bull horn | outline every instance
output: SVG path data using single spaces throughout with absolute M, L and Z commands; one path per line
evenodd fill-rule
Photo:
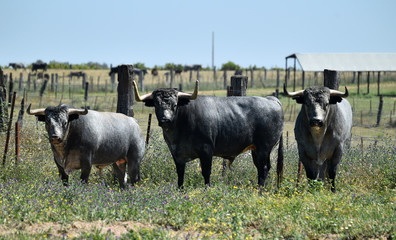
M 88 112 L 88 110 L 86 106 L 85 105 L 85 109 L 81 109 L 71 108 L 69 110 L 69 115 L 75 114 L 82 115 L 86 115 Z
M 31 110 L 31 105 L 30 103 L 27 109 L 27 113 L 30 115 L 45 115 L 45 109 L 43 108 Z
M 330 96 L 337 96 L 345 98 L 349 96 L 349 93 L 347 88 L 345 85 L 345 93 L 341 92 L 337 90 L 330 89 Z
M 291 92 L 289 93 L 286 88 L 286 84 L 285 83 L 283 87 L 285 96 L 292 98 L 294 97 L 303 96 L 303 94 L 304 90 L 300 90 L 295 92 Z
M 199 85 L 199 80 L 196 80 L 196 83 L 194 91 L 191 95 L 191 93 L 188 93 L 178 92 L 178 98 L 190 98 L 190 100 L 194 100 L 198 97 Z
M 146 94 L 141 97 L 138 91 L 137 85 L 135 81 L 133 81 L 135 100 L 138 102 L 142 102 L 146 100 L 151 99 L 153 98 L 151 93 Z

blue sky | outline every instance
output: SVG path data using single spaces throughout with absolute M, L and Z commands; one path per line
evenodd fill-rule
M 270 67 L 284 67 L 285 56 L 293 53 L 358 52 L 396 52 L 396 1 L 392 0 L 299 0 L 284 0 L 280 1 L 248 0 L 241 1 L 229 0 L 205 0 L 195 1 L 169 0 L 165 1 L 79 0 L 58 1 L 52 0 L 1 0 L 0 5 L 0 65 L 6 65 L 10 62 L 21 62 L 28 64 L 40 59 L 46 62 L 53 60 L 78 64 L 90 61 L 115 65 L 142 62 L 148 67 L 167 63 L 212 65 L 212 31 L 215 35 L 215 58 L 214 65 L 220 68 L 223 63 L 231 61 L 243 67 L 252 65 Z

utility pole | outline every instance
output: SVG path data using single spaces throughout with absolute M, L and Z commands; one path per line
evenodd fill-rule
M 212 69 L 214 69 L 214 32 L 212 32 Z

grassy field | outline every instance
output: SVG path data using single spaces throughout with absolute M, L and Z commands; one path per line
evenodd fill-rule
M 384 113 L 380 126 L 375 128 L 378 99 L 374 94 L 357 95 L 353 85 L 347 85 L 351 93 L 349 100 L 354 108 L 353 144 L 340 164 L 336 182 L 338 191 L 332 194 L 328 183 L 314 182 L 311 187 L 304 176 L 297 187 L 297 149 L 293 134 L 294 120 L 300 107 L 288 99 L 280 97 L 285 111 L 285 142 L 285 167 L 284 180 L 280 189 L 276 188 L 275 170 L 271 169 L 271 175 L 265 189 L 258 189 L 256 183 L 257 173 L 249 153 L 241 154 L 223 176 L 221 169 L 222 159 L 215 157 L 211 175 L 212 187 L 204 187 L 198 160 L 187 164 L 185 179 L 185 189 L 179 190 L 176 186 L 177 177 L 173 161 L 154 116 L 150 141 L 141 167 L 142 181 L 136 186 L 121 190 L 113 183 L 110 168 L 105 170 L 104 178 L 100 178 L 95 168 L 92 173 L 89 184 L 80 184 L 78 171 L 72 174 L 69 187 L 64 187 L 59 179 L 43 124 L 36 122 L 33 116 L 25 116 L 21 136 L 20 162 L 15 163 L 12 136 L 6 165 L 0 167 L 0 239 L 269 239 L 396 239 L 396 130 L 391 127 L 395 98 L 384 98 Z M 69 99 L 67 88 L 62 99 L 60 92 L 55 98 L 54 92 L 46 91 L 42 99 L 34 91 L 28 92 L 28 100 L 34 107 L 57 104 L 61 101 L 79 106 L 84 104 L 82 90 L 76 88 Z M 101 111 L 115 111 L 115 93 L 103 91 L 99 86 L 97 91 L 90 92 L 88 103 Z M 145 135 L 148 115 L 154 110 L 135 104 L 135 115 Z M 258 87 L 247 90 L 249 95 L 265 96 L 272 93 L 275 89 Z M 223 90 L 209 90 L 204 89 L 201 94 L 226 96 Z M 382 86 L 389 92 L 396 91 L 396 82 L 384 82 Z M 91 77 L 99 82 L 107 82 L 104 71 Z M 0 148 L 4 149 L 5 134 L 0 134 Z M 272 154 L 272 166 L 276 166 L 276 154 Z

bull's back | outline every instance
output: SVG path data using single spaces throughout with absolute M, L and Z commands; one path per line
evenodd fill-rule
M 74 134 L 81 138 L 76 140 L 77 143 L 74 147 L 92 153 L 93 161 L 98 163 L 112 161 L 119 158 L 125 158 L 129 150 L 142 151 L 144 148 L 144 141 L 141 135 L 141 131 L 135 119 L 122 114 L 103 112 L 89 111 L 88 115 L 81 116 L 72 127 L 74 132 L 80 132 L 80 134 Z
M 195 136 L 205 136 L 208 143 L 213 145 L 214 149 L 214 155 L 219 156 L 236 156 L 248 147 L 258 147 L 253 145 L 261 144 L 274 145 L 279 138 L 283 128 L 283 115 L 281 105 L 278 99 L 271 97 L 264 98 L 260 97 L 223 97 L 201 96 L 192 101 L 186 106 L 184 115 L 188 114 L 189 120 L 184 122 L 192 129 L 191 133 Z M 206 140 L 201 138 L 198 141 Z

